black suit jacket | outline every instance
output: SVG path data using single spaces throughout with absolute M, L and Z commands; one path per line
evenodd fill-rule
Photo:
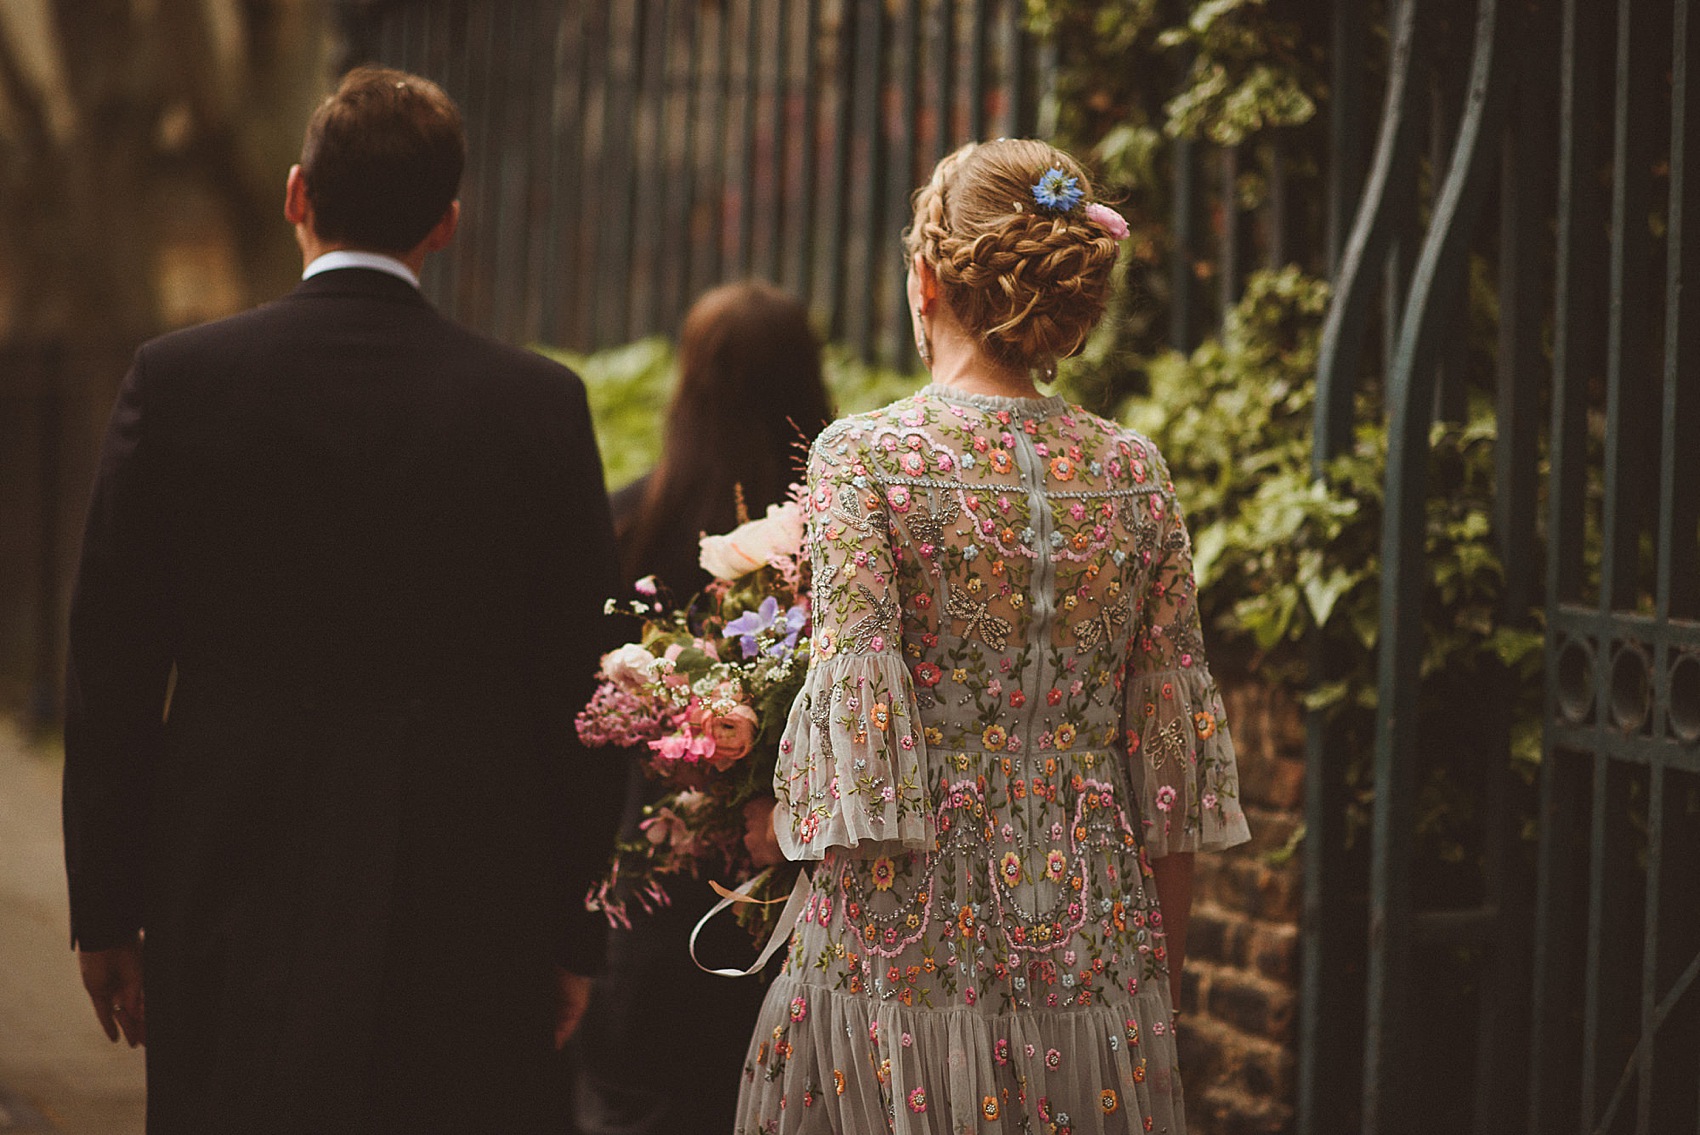
M 368 269 L 320 273 L 278 303 L 150 342 L 138 352 L 113 414 L 91 507 L 71 617 L 64 806 L 74 941 L 98 949 L 145 930 L 151 1132 L 257 1132 L 529 1130 L 548 1046 L 551 961 L 589 972 L 603 955 L 603 923 L 581 907 L 587 884 L 605 866 L 624 770 L 577 745 L 572 728 L 610 634 L 602 603 L 613 592 L 614 540 L 583 388 L 565 368 L 458 328 L 401 279 Z

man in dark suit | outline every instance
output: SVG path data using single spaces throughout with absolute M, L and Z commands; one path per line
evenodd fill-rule
M 73 941 L 102 1027 L 148 1047 L 149 1132 L 175 1134 L 539 1131 L 549 1052 L 575 1027 L 605 940 L 581 898 L 605 859 L 617 818 L 621 772 L 578 748 L 572 727 L 609 634 L 601 606 L 613 590 L 614 541 L 583 386 L 568 370 L 463 330 L 433 311 L 414 283 L 425 257 L 452 239 L 465 147 L 458 110 L 434 84 L 404 73 L 363 67 L 315 112 L 285 198 L 308 267 L 289 296 L 233 318 L 169 335 L 142 346 L 123 384 L 100 461 L 71 617 L 64 800 Z

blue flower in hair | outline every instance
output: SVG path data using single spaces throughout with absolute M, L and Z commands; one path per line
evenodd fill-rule
M 1084 197 L 1083 191 L 1077 187 L 1077 178 L 1068 176 L 1059 168 L 1054 167 L 1047 170 L 1038 182 L 1031 187 L 1035 202 L 1043 210 L 1056 213 L 1066 213 L 1072 211 Z

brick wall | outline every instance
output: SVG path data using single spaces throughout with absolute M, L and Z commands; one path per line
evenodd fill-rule
M 1226 708 L 1237 751 L 1243 801 L 1253 835 L 1250 843 L 1223 853 L 1201 854 L 1197 860 L 1179 1038 L 1190 1135 L 1276 1135 L 1293 1130 L 1297 1031 L 1297 927 L 1302 896 L 1302 869 L 1297 855 L 1280 860 L 1303 817 L 1303 728 L 1301 711 L 1289 694 L 1244 675 L 1220 674 Z

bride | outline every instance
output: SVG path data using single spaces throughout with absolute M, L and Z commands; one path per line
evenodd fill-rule
M 1039 141 L 999 140 L 949 154 L 916 196 L 908 287 L 918 345 L 933 382 L 910 399 L 834 423 L 816 440 L 807 469 L 816 620 L 811 670 L 782 742 L 773 812 L 751 818 L 752 851 L 811 862 L 812 883 L 783 974 L 770 989 L 747 1054 L 738 1132 L 867 1132 L 883 1122 L 896 1132 L 1184 1132 L 1173 1024 L 1190 902 L 1192 853 L 1247 840 L 1232 745 L 1201 642 L 1188 535 L 1161 456 L 1147 439 L 1033 386 L 1080 347 L 1099 318 L 1125 221 L 1093 198 L 1087 175 L 1071 157 Z

